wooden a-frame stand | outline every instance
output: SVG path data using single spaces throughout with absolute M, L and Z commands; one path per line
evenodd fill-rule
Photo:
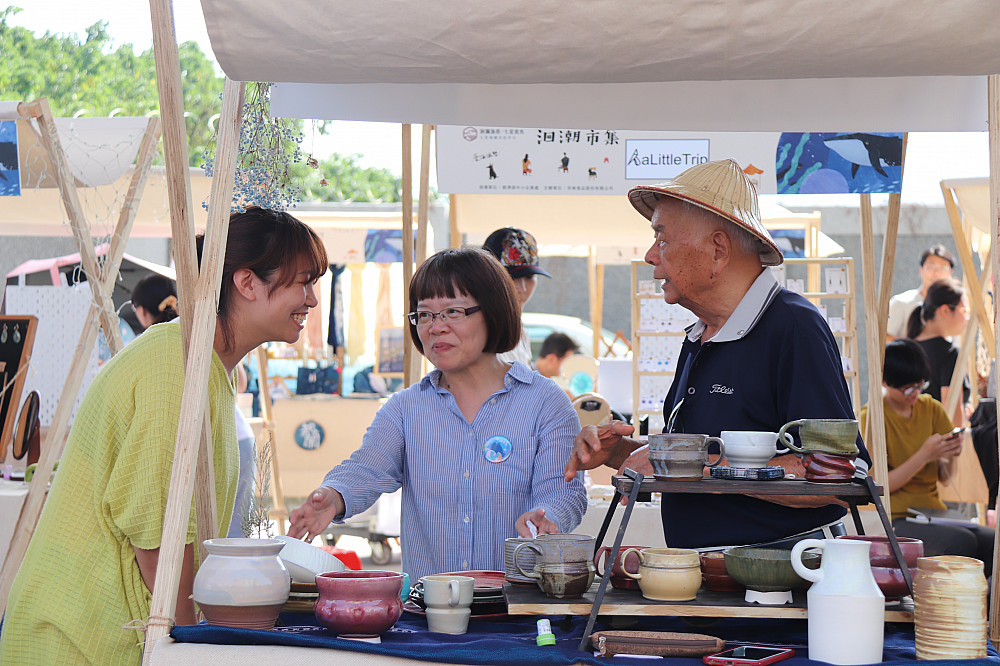
M 42 511 L 49 477 L 63 450 L 70 417 L 78 395 L 86 365 L 85 360 L 95 344 L 99 330 L 103 330 L 112 354 L 118 353 L 123 344 L 111 295 L 119 268 L 161 133 L 160 120 L 154 117 L 148 120 L 130 183 L 123 200 L 114 235 L 102 271 L 98 265 L 87 219 L 80 202 L 75 182 L 67 164 L 47 99 L 41 98 L 29 103 L 20 103 L 17 110 L 23 119 L 35 121 L 38 126 L 39 138 L 53 166 L 54 174 L 81 259 L 81 263 L 91 289 L 93 301 L 84 324 L 69 371 L 44 443 L 36 474 L 30 484 L 27 498 L 18 518 L 7 556 L 0 574 L 0 615 L 5 610 L 14 577 L 22 561 Z

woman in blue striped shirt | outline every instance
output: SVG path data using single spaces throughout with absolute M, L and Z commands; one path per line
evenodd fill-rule
M 495 356 L 514 348 L 521 332 L 520 308 L 510 276 L 495 258 L 475 247 L 440 251 L 420 266 L 411 282 L 408 296 L 417 309 L 407 315 L 411 339 L 416 347 L 436 367 L 418 383 L 392 396 L 376 415 L 359 448 L 351 457 L 332 470 L 306 503 L 291 513 L 290 536 L 313 538 L 330 524 L 367 510 L 381 494 L 402 488 L 402 569 L 415 578 L 438 572 L 482 569 L 504 570 L 504 538 L 530 535 L 529 520 L 540 533 L 570 532 L 579 524 L 588 503 L 581 480 L 565 481 L 562 473 L 580 425 L 565 391 L 520 362 L 504 363 Z

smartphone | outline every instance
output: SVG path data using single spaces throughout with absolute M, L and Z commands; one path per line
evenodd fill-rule
M 795 649 L 758 646 L 742 646 L 703 657 L 703 662 L 710 666 L 764 666 L 795 656 Z
M 956 427 L 950 432 L 949 438 L 954 438 L 960 436 L 968 428 L 962 427 Z

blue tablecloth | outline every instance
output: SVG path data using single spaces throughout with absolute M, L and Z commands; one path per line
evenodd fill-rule
M 486 621 L 471 621 L 467 634 L 455 636 L 428 632 L 425 618 L 405 612 L 395 626 L 383 636 L 380 644 L 341 639 L 317 624 L 313 615 L 283 614 L 275 631 L 262 631 L 210 626 L 206 624 L 175 627 L 170 634 L 176 641 L 233 645 L 286 645 L 329 648 L 386 655 L 419 660 L 461 664 L 628 664 L 648 664 L 649 660 L 623 657 L 603 658 L 576 649 L 586 625 L 586 616 L 549 616 L 557 642 L 555 646 L 536 647 L 536 616 L 525 616 Z M 806 646 L 807 624 L 805 620 L 728 618 L 722 619 L 696 619 L 697 626 L 678 618 L 637 618 L 633 625 L 614 627 L 599 622 L 594 630 L 615 628 L 631 630 L 672 631 L 706 634 L 725 639 L 731 646 L 746 643 L 793 647 L 797 656 L 782 663 L 788 666 L 826 663 L 809 660 Z M 890 624 L 885 627 L 884 663 L 911 663 L 916 661 L 912 624 Z M 920 662 L 924 664 L 962 664 L 981 663 L 1000 664 L 1000 654 L 989 644 L 987 659 L 980 660 Z M 670 666 L 699 666 L 702 660 L 694 658 L 673 658 Z

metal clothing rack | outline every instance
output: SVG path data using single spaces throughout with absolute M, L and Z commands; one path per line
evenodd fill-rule
M 767 481 L 729 480 L 706 478 L 696 482 L 651 479 L 626 467 L 623 475 L 616 475 L 611 479 L 616 491 L 595 542 L 595 554 L 602 544 L 621 498 L 627 496 L 628 500 L 611 551 L 617 553 L 622 544 L 627 525 L 639 493 L 748 494 L 787 495 L 826 495 L 847 501 L 858 534 L 865 534 L 857 506 L 874 504 L 911 596 L 913 591 L 912 579 L 880 497 L 883 491 L 869 476 L 844 483 L 819 483 L 798 479 L 787 479 Z M 585 650 L 607 590 L 610 575 L 605 575 L 600 582 L 578 650 Z

